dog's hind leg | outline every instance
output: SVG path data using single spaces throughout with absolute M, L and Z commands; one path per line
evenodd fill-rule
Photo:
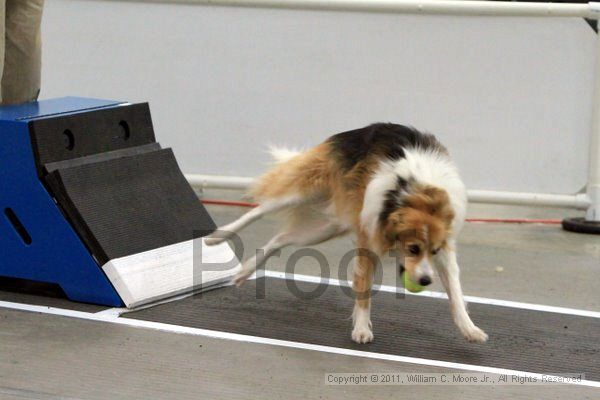
M 276 235 L 262 248 L 257 250 L 256 254 L 244 262 L 241 270 L 234 278 L 234 283 L 239 286 L 244 283 L 255 270 L 266 262 L 268 258 L 274 254 L 277 250 L 290 245 L 305 246 L 314 245 L 344 234 L 348 232 L 348 228 L 335 223 L 329 222 L 311 223 L 311 220 L 307 223 L 289 228 Z
M 265 174 L 256 180 L 250 189 L 249 193 L 260 205 L 233 222 L 216 230 L 206 240 L 206 244 L 214 245 L 222 242 L 249 224 L 266 214 L 322 200 L 327 195 L 328 173 L 326 152 L 320 145 L 287 161 L 277 164 Z
M 205 239 L 205 243 L 210 246 L 218 244 L 224 241 L 243 228 L 256 220 L 269 213 L 276 212 L 281 210 L 299 205 L 304 201 L 303 197 L 294 195 L 278 198 L 268 199 L 236 220 L 222 227 L 220 227 L 212 233 Z

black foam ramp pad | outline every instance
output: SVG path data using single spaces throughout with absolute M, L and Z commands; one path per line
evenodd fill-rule
M 42 177 L 44 165 L 50 163 L 139 146 L 155 142 L 155 137 L 149 107 L 147 103 L 121 105 L 108 108 L 63 115 L 55 115 L 29 122 L 29 126 L 33 150 L 38 174 Z
M 73 165 L 55 169 L 46 176 L 46 181 L 62 209 L 90 251 L 101 265 L 113 259 L 181 242 L 205 235 L 217 228 L 181 172 L 171 149 L 150 151 L 143 153 Z

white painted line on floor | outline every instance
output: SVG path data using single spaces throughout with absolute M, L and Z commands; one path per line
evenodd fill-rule
M 270 345 L 282 347 L 315 351 L 334 354 L 351 356 L 429 366 L 479 372 L 510 375 L 525 377 L 533 377 L 539 379 L 552 376 L 537 373 L 499 368 L 458 363 L 436 360 L 362 351 L 349 349 L 282 340 L 225 332 L 148 321 L 138 320 L 115 316 L 114 314 L 102 314 L 77 311 L 58 308 L 0 301 L 0 307 L 9 309 L 47 314 L 115 324 L 138 328 L 144 328 L 173 333 L 184 334 L 256 344 Z M 569 382 L 568 384 L 600 388 L 600 382 L 587 380 L 576 382 Z
M 122 307 L 114 307 L 116 308 L 111 308 L 107 309 L 94 313 L 94 314 L 99 316 L 114 317 L 118 317 L 123 314 L 129 311 L 131 311 L 126 308 Z
M 184 299 L 192 296 L 200 292 L 196 291 L 191 291 L 191 292 L 171 297 L 154 302 L 145 304 L 134 308 L 119 307 L 111 308 L 106 309 L 95 313 L 95 315 L 107 316 L 118 317 L 128 312 L 138 311 L 156 306 L 163 304 L 172 302 Z
M 190 292 L 171 297 L 154 302 L 145 304 L 134 308 L 118 307 L 106 309 L 95 313 L 97 315 L 119 316 L 129 312 L 138 311 L 160 305 L 177 301 L 187 298 L 200 293 L 205 293 L 212 290 L 228 286 L 232 286 L 234 284 L 230 281 L 227 281 L 217 286 L 210 286 L 201 290 L 194 290 Z
M 514 308 L 571 315 L 595 318 L 600 318 L 600 312 L 562 307 L 511 301 L 471 296 L 464 296 L 465 301 L 472 303 L 483 304 Z M 318 276 L 314 276 L 297 274 L 287 274 L 283 272 L 268 270 L 263 271 L 265 276 L 272 278 L 313 283 L 320 283 L 330 285 L 351 287 L 350 282 L 329 278 L 322 278 Z M 424 291 L 417 293 L 406 292 L 403 288 L 398 288 L 394 286 L 382 285 L 373 285 L 375 291 L 389 292 L 394 293 L 403 293 L 410 296 L 418 296 L 434 298 L 447 299 L 447 294 L 440 292 Z

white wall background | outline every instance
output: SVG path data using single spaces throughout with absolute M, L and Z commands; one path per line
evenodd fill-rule
M 379 121 L 406 123 L 436 133 L 453 153 L 470 188 L 565 193 L 578 191 L 585 183 L 588 135 L 590 127 L 595 35 L 582 19 L 561 19 L 422 16 L 210 7 L 193 5 L 77 0 L 47 0 L 43 24 L 44 58 L 42 98 L 75 95 L 150 103 L 158 139 L 164 147 L 173 147 L 184 173 L 254 176 L 266 168 L 268 158 L 264 151 L 267 143 L 311 147 L 331 134 Z

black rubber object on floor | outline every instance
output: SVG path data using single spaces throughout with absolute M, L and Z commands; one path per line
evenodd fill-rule
M 600 222 L 596 221 L 588 221 L 584 218 L 567 218 L 562 220 L 562 225 L 563 229 L 571 232 L 589 234 L 600 234 Z
M 571 373 L 584 373 L 587 380 L 600 381 L 600 319 L 554 313 L 480 304 L 469 304 L 469 310 L 474 322 L 487 332 L 491 338 L 484 344 L 467 343 L 459 334 L 450 317 L 447 300 L 382 292 L 376 293 L 373 299 L 372 317 L 375 339 L 371 344 L 359 345 L 350 340 L 352 300 L 339 286 L 328 286 L 270 278 L 257 281 L 249 281 L 241 289 L 233 286 L 218 289 L 185 299 L 126 314 L 124 317 L 226 332 L 365 351 L 548 374 Z M 294 288 L 307 292 L 322 291 L 321 295 L 314 298 L 294 296 Z

